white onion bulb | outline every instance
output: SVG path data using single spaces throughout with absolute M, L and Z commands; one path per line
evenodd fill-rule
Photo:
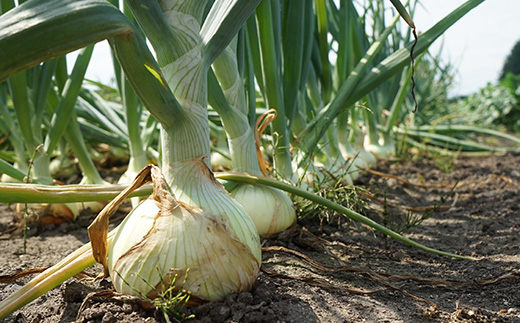
M 175 287 L 190 291 L 191 295 L 203 300 L 216 301 L 222 300 L 229 293 L 246 291 L 251 289 L 258 275 L 260 265 L 260 261 L 251 250 L 250 246 L 237 237 L 226 215 L 216 215 L 208 211 L 175 201 L 161 175 L 162 188 L 157 185 L 157 178 L 154 178 L 154 195 L 140 204 L 127 217 L 118 227 L 108 253 L 108 268 L 116 291 L 126 294 L 154 298 L 164 285 L 167 288 L 176 274 Z
M 271 187 L 243 183 L 239 185 L 230 192 L 233 197 L 243 206 L 247 213 L 252 219 L 258 231 L 261 236 L 267 236 L 281 232 L 293 225 L 296 220 L 296 215 L 293 207 L 292 202 L 285 192 Z

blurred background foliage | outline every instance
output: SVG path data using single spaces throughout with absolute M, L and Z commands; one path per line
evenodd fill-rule
M 416 125 L 427 124 L 459 124 L 486 127 L 509 132 L 520 133 L 520 42 L 518 41 L 504 62 L 503 67 L 497 82 L 488 84 L 477 92 L 466 96 L 450 97 L 448 93 L 452 86 L 457 72 L 456 67 L 451 62 L 441 61 L 440 52 L 435 56 L 428 52 L 417 66 L 416 73 L 417 85 L 416 89 L 420 109 L 414 121 Z

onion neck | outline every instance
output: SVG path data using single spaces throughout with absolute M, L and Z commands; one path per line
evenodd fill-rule
M 176 175 L 174 169 L 177 163 L 181 163 L 203 155 L 209 155 L 210 151 L 209 129 L 206 108 L 199 105 L 192 105 L 192 113 L 187 114 L 185 119 L 180 123 L 173 127 L 161 127 L 161 138 L 162 160 L 161 168 L 168 183 L 172 183 Z
M 256 148 L 253 130 L 250 126 L 241 136 L 234 138 L 229 138 L 230 148 L 230 153 L 232 161 L 232 167 L 235 172 L 243 172 L 255 175 L 262 175 L 261 171 L 259 166 L 258 159 L 256 152 Z
M 217 102 L 212 103 L 213 108 L 219 113 L 228 138 L 232 167 L 235 172 L 243 172 L 256 175 L 262 175 L 259 165 L 257 157 L 254 133 L 254 129 L 250 124 L 248 118 L 248 109 L 245 96 L 244 83 L 239 73 L 236 52 L 236 37 L 230 44 L 213 63 L 213 71 L 227 101 L 228 105 Z M 211 77 L 209 80 L 215 82 Z
M 210 135 L 208 121 L 207 102 L 207 74 L 203 54 L 203 46 L 199 34 L 200 26 L 195 17 L 186 12 L 176 11 L 180 8 L 173 5 L 174 1 L 166 1 L 161 3 L 161 7 L 170 26 L 178 35 L 182 35 L 185 39 L 182 46 L 187 46 L 180 56 L 164 57 L 159 60 L 166 82 L 181 105 L 184 113 L 178 116 L 177 122 L 172 125 L 161 124 L 162 169 L 167 182 L 174 182 L 175 174 L 172 170 L 178 162 L 183 162 L 204 155 L 210 155 Z M 197 11 L 195 7 L 187 11 Z

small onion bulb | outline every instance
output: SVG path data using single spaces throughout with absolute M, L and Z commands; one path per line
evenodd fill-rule
M 230 192 L 236 201 L 243 206 L 246 212 L 252 219 L 257 229 L 260 236 L 267 236 L 281 232 L 285 230 L 295 223 L 296 219 L 296 214 L 291 200 L 286 193 L 278 189 L 266 186 L 243 183 L 239 185 Z

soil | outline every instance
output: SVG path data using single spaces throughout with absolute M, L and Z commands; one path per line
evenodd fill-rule
M 321 209 L 314 210 L 315 216 L 304 216 L 294 231 L 264 241 L 263 269 L 251 292 L 230 295 L 222 302 L 205 304 L 182 310 L 184 315 L 194 315 L 186 322 L 520 322 L 520 218 L 519 213 L 520 155 L 478 157 L 436 161 L 426 159 L 415 162 L 380 162 L 375 170 L 395 177 L 365 172 L 358 181 L 358 195 L 364 203 L 363 212 L 372 219 L 398 230 L 420 218 L 429 207 L 437 206 L 433 212 L 426 213 L 424 221 L 409 225 L 405 236 L 429 247 L 476 258 L 476 260 L 463 260 L 440 256 L 425 252 L 388 238 L 360 224 Z M 87 283 L 71 278 L 61 285 L 8 317 L 4 322 L 166 322 L 160 309 L 147 309 L 134 300 L 94 295 L 85 300 L 90 293 L 111 289 L 110 281 Z M 85 229 L 95 215 L 86 212 L 77 222 L 29 228 L 26 253 L 22 253 L 23 239 L 19 238 L 0 240 L 0 274 L 13 273 L 33 267 L 50 266 L 89 240 Z M 0 231 L 6 230 L 13 222 L 13 211 L 7 205 L 0 209 Z M 0 300 L 28 281 L 26 276 L 15 283 L 0 286 Z M 101 268 L 93 267 L 89 271 L 96 274 Z M 171 317 L 172 322 L 183 317 Z M 368 192 L 374 195 L 369 200 Z

